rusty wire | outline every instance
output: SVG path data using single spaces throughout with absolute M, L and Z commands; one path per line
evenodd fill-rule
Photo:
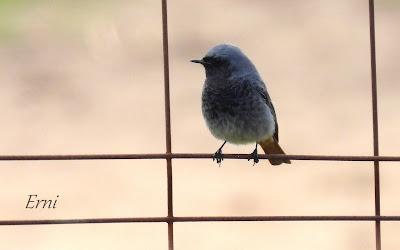
M 172 217 L 143 217 L 121 218 L 100 218 L 78 219 L 60 219 L 38 220 L 0 220 L 0 225 L 36 225 L 59 224 L 86 224 L 109 223 L 158 223 L 165 222 L 169 223 L 180 222 L 229 222 L 274 221 L 400 221 L 400 216 L 207 216 L 185 217 L 176 216 Z
M 165 118 L 166 140 L 166 155 L 171 154 L 172 150 L 171 140 L 170 101 L 169 73 L 169 62 L 168 29 L 167 6 L 167 0 L 162 0 L 162 25 L 163 43 L 164 77 L 164 83 L 165 105 Z M 170 250 L 174 250 L 173 223 L 173 198 L 172 159 L 168 157 L 166 158 L 167 178 L 167 192 L 168 222 L 168 245 Z
M 118 160 L 141 159 L 153 160 L 162 159 L 212 159 L 214 154 L 200 153 L 164 153 L 162 154 L 93 154 L 59 155 L 0 155 L 0 161 L 53 161 L 98 160 Z M 396 162 L 400 161 L 400 156 L 352 156 L 318 155 L 272 155 L 259 154 L 259 159 L 285 159 L 307 161 L 311 160 L 314 161 L 348 161 L 371 162 L 375 161 Z M 249 154 L 224 154 L 224 159 L 248 159 Z
M 173 207 L 172 159 L 208 159 L 213 157 L 213 154 L 189 153 L 172 153 L 171 140 L 169 64 L 168 41 L 167 4 L 167 0 L 161 0 L 162 16 L 163 51 L 164 73 L 165 115 L 166 147 L 166 153 L 162 154 L 87 154 L 65 155 L 4 155 L 0 156 L 0 161 L 41 161 L 64 160 L 105 160 L 128 159 L 166 159 L 167 183 L 167 191 L 168 209 L 166 217 L 144 217 L 122 218 L 105 218 L 71 219 L 31 220 L 0 220 L 0 225 L 32 225 L 55 224 L 112 223 L 167 223 L 168 227 L 168 242 L 169 250 L 174 250 L 174 230 L 173 225 L 177 222 L 223 222 L 229 221 L 233 222 L 248 221 L 375 221 L 376 250 L 381 250 L 381 221 L 400 221 L 400 216 L 381 216 L 380 209 L 380 188 L 379 165 L 379 161 L 400 161 L 400 156 L 379 156 L 378 120 L 377 93 L 376 61 L 374 0 L 369 0 L 370 54 L 371 52 L 371 77 L 372 99 L 373 143 L 374 156 L 345 156 L 323 155 L 260 155 L 259 159 L 269 159 L 273 158 L 278 159 L 303 160 L 326 161 L 353 161 L 374 162 L 375 212 L 375 216 L 259 216 L 221 216 L 207 217 L 203 216 L 193 217 L 184 217 L 174 216 Z M 227 154 L 223 156 L 227 159 L 247 159 L 249 155 L 243 154 Z
M 378 118 L 377 95 L 377 88 L 376 65 L 375 26 L 375 21 L 374 0 L 369 0 L 369 16 L 370 38 L 371 67 L 371 81 L 372 103 L 373 137 L 373 144 L 374 156 L 379 156 L 379 147 Z M 375 215 L 380 217 L 380 181 L 379 160 L 374 160 L 374 177 L 375 211 Z M 375 223 L 376 250 L 381 250 L 381 224 L 379 219 Z

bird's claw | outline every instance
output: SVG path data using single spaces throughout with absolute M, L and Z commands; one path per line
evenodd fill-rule
M 222 162 L 224 158 L 223 157 L 222 150 L 220 149 L 214 154 L 213 159 L 213 161 L 215 161 L 219 164 L 219 168 L 221 166 L 221 162 Z
M 256 149 L 249 155 L 248 160 L 248 161 L 253 160 L 253 166 L 260 161 L 259 160 L 257 149 Z

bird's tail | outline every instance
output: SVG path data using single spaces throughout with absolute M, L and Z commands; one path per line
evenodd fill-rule
M 266 140 L 259 142 L 258 142 L 266 154 L 282 154 L 284 155 L 285 153 L 280 146 L 276 140 L 272 138 Z M 283 163 L 291 164 L 290 163 L 292 162 L 288 159 L 269 159 L 270 163 L 273 165 L 279 165 Z

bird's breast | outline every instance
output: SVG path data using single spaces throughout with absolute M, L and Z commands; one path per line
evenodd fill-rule
M 273 135 L 275 128 L 275 123 L 271 112 L 263 99 L 256 90 L 247 85 L 229 85 L 223 88 L 219 88 L 211 87 L 206 83 L 203 89 L 202 98 L 202 111 L 207 125 L 213 135 L 220 139 L 239 144 L 255 142 Z

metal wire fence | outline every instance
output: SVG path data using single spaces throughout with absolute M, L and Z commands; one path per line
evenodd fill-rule
M 173 200 L 172 159 L 193 159 L 212 158 L 213 154 L 179 153 L 172 153 L 171 141 L 169 65 L 168 39 L 167 6 L 167 0 L 161 0 L 162 14 L 163 55 L 164 69 L 165 120 L 166 140 L 166 153 L 162 154 L 94 154 L 72 155 L 0 155 L 0 161 L 37 161 L 76 160 L 104 160 L 127 159 L 166 159 L 168 215 L 165 217 L 146 217 L 110 218 L 66 219 L 36 220 L 0 220 L 0 225 L 28 225 L 61 224 L 106 223 L 140 223 L 163 222 L 167 223 L 168 227 L 168 244 L 169 250 L 174 250 L 174 222 L 181 222 L 233 221 L 375 221 L 376 250 L 381 250 L 381 221 L 400 221 L 400 216 L 382 216 L 380 210 L 380 178 L 379 165 L 380 161 L 400 161 L 400 156 L 379 156 L 378 119 L 377 96 L 376 59 L 375 38 L 375 25 L 374 0 L 369 0 L 369 16 L 371 67 L 372 107 L 373 139 L 374 156 L 345 156 L 323 155 L 260 155 L 259 159 L 270 159 L 274 158 L 296 160 L 333 161 L 365 161 L 374 163 L 374 181 L 375 215 L 371 216 L 360 216 L 356 215 L 340 216 L 224 216 L 184 217 L 174 216 L 173 209 Z M 227 154 L 223 157 L 230 159 L 247 159 L 248 155 L 242 154 Z

